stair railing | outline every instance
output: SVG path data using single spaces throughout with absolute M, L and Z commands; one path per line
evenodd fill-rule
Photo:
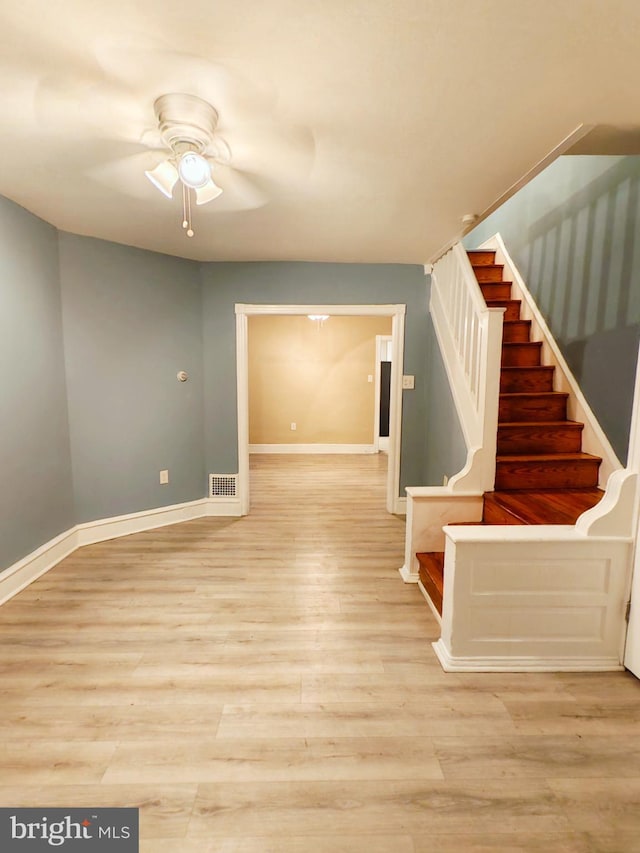
M 452 492 L 473 490 L 486 491 L 494 486 L 503 315 L 505 308 L 488 308 L 466 252 L 462 244 L 458 243 L 434 264 L 432 271 L 430 310 L 467 448 L 467 460 L 463 470 L 450 479 Z
M 431 274 L 430 310 L 467 449 L 467 459 L 462 470 L 450 478 L 445 486 L 419 486 L 406 488 L 407 502 L 405 561 L 399 572 L 406 582 L 418 582 L 418 566 L 415 554 L 419 551 L 443 551 L 445 540 L 443 526 L 454 521 L 481 519 L 483 491 L 493 490 L 495 477 L 502 329 L 504 308 L 488 308 L 466 252 L 461 243 L 457 243 L 434 264 Z

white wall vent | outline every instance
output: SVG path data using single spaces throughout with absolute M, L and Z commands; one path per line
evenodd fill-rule
M 235 498 L 237 495 L 237 485 L 238 475 L 220 474 L 209 474 L 209 499 L 220 499 Z

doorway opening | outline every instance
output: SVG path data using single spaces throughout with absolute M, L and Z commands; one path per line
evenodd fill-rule
M 391 385 L 391 369 L 393 356 L 392 336 L 376 335 L 376 364 L 375 387 L 374 422 L 374 447 L 376 451 L 388 453 L 389 447 L 390 415 Z
M 391 317 L 391 335 L 382 336 L 390 338 L 391 356 L 389 391 L 389 418 L 388 459 L 386 483 L 386 509 L 392 513 L 402 512 L 402 506 L 399 493 L 401 421 L 402 413 L 402 375 L 405 305 L 256 305 L 236 304 L 238 432 L 238 487 L 242 514 L 248 514 L 250 505 L 249 470 L 250 439 L 249 426 L 249 317 L 263 315 L 281 316 L 302 315 L 306 317 L 310 315 L 336 317 Z M 370 451 L 374 452 L 375 440 Z M 348 448 L 341 452 L 349 452 Z

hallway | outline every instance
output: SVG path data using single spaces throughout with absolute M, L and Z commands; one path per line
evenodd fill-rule
M 139 806 L 143 853 L 498 853 L 504 851 L 631 853 L 640 850 L 640 683 L 627 673 L 577 674 L 445 674 L 430 647 L 439 630 L 417 587 L 403 584 L 397 572 L 404 558 L 404 521 L 385 512 L 386 457 L 380 456 L 251 456 L 251 513 L 243 519 L 203 519 L 82 548 L 0 609 L 0 806 Z

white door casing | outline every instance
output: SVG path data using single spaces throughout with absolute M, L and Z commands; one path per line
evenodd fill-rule
M 392 318 L 392 350 L 390 424 L 386 502 L 387 512 L 400 513 L 404 509 L 400 494 L 400 455 L 402 412 L 402 383 L 404 344 L 404 324 L 406 308 L 405 304 L 367 305 L 268 305 L 239 303 L 235 305 L 236 321 L 237 399 L 238 434 L 238 489 L 240 496 L 242 515 L 248 514 L 250 505 L 249 476 L 249 416 L 248 371 L 248 317 L 256 315 L 274 315 L 278 316 L 320 314 L 339 316 L 388 316 Z

